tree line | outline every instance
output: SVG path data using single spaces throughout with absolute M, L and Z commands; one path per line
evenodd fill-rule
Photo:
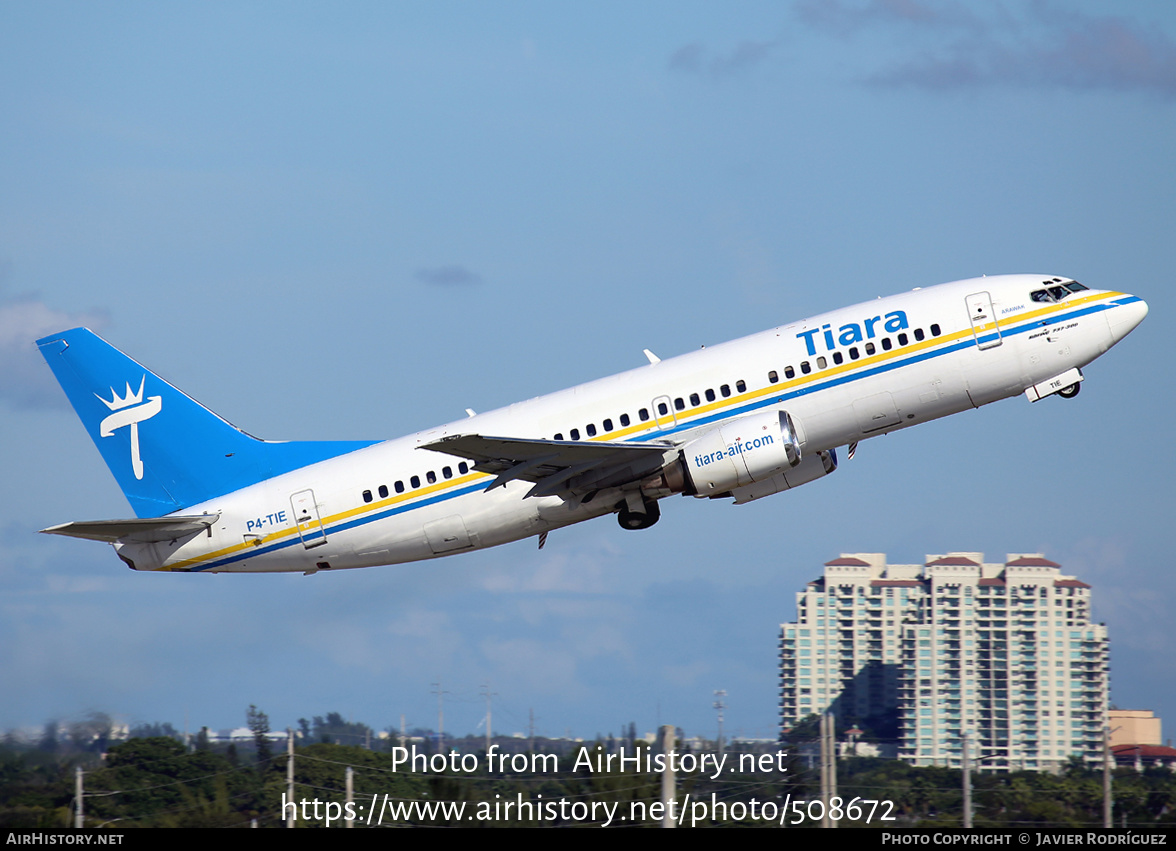
M 83 768 L 85 824 L 89 827 L 278 827 L 284 824 L 281 802 L 287 787 L 285 749 L 270 742 L 267 715 L 251 706 L 246 715 L 254 740 L 238 744 L 213 742 L 199 734 L 186 744 L 170 724 L 140 725 L 126 741 L 114 742 L 109 725 L 99 716 L 65 727 L 48 724 L 40 742 L 23 742 L 10 733 L 0 744 L 0 825 L 12 828 L 58 828 L 73 825 L 76 768 Z M 398 739 L 380 740 L 366 727 L 332 713 L 300 721 L 295 757 L 295 798 L 343 803 L 347 767 L 353 768 L 354 800 L 447 801 L 471 804 L 519 799 L 601 801 L 629 806 L 632 801 L 657 802 L 661 776 L 626 766 L 587 770 L 581 751 L 642 753 L 650 746 L 632 734 L 577 744 L 566 740 L 493 738 L 497 749 L 518 753 L 551 753 L 559 770 L 534 773 L 488 770 L 484 736 L 446 740 L 443 750 L 476 755 L 477 771 L 409 772 L 391 751 Z M 1061 774 L 1031 772 L 973 775 L 975 827 L 1099 827 L 1102 817 L 1101 774 L 1075 761 Z M 838 761 L 838 795 L 844 800 L 889 801 L 894 821 L 873 823 L 871 827 L 945 827 L 961 825 L 961 780 L 958 770 L 909 766 L 898 761 L 855 757 Z M 819 793 L 819 777 L 792 755 L 768 771 L 679 774 L 677 797 L 737 803 L 813 801 Z M 1118 769 L 1114 776 L 1115 824 L 1139 827 L 1176 827 L 1176 775 L 1166 769 Z M 777 745 L 736 743 L 728 748 L 732 766 L 741 752 L 775 752 Z M 420 753 L 434 754 L 437 741 L 423 730 L 415 745 Z M 530 823 L 511 814 L 488 823 L 493 826 L 518 826 Z M 750 827 L 755 821 L 742 816 L 729 824 Z M 323 827 L 323 821 L 300 821 L 298 827 Z M 866 826 L 860 821 L 842 823 L 843 827 Z M 420 822 L 444 826 L 441 818 Z

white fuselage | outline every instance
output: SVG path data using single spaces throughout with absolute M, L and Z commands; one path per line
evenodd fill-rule
M 181 514 L 219 514 L 209 531 L 176 542 L 116 544 L 120 555 L 137 569 L 226 572 L 312 571 L 402 563 L 515 541 L 614 511 L 624 492 L 526 497 L 532 484 L 517 479 L 487 492 L 494 475 L 473 471 L 471 462 L 421 446 L 447 436 L 469 434 L 547 440 L 665 443 L 668 465 L 678 449 L 737 418 L 778 410 L 790 414 L 804 457 L 1028 391 L 1093 361 L 1134 328 L 1147 312 L 1143 301 L 1123 293 L 1085 289 L 1051 302 L 1030 297 L 1059 279 L 1019 274 L 959 281 L 856 305 L 376 445 L 297 470 L 189 508 Z M 672 491 L 645 489 L 655 499 Z

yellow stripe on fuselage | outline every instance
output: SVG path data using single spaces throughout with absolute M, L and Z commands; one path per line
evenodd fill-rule
M 397 504 L 424 497 L 451 487 L 469 484 L 489 477 L 483 474 L 472 473 L 455 479 L 440 482 L 340 512 L 321 518 L 321 525 L 325 526 L 378 511 Z M 280 542 L 306 531 L 314 531 L 316 524 L 309 523 L 290 527 L 229 546 L 198 557 L 177 562 L 156 569 L 156 571 L 186 571 L 197 565 L 240 553 L 249 549 Z
M 675 425 L 681 425 L 692 420 L 784 392 L 790 392 L 809 384 L 817 383 L 855 370 L 866 369 L 999 329 L 995 317 L 992 322 L 914 343 L 886 352 L 881 352 L 847 363 L 821 369 L 811 374 L 783 381 L 721 400 L 691 408 L 688 412 L 673 412 Z M 455 479 L 440 482 L 340 512 L 321 519 L 321 525 L 325 527 L 335 523 L 375 513 L 392 506 L 493 477 L 487 474 L 471 473 Z M 207 554 L 160 567 L 156 571 L 189 571 L 192 567 L 290 538 L 304 531 L 314 531 L 314 524 L 306 524 L 301 528 L 295 526 L 235 544 Z M 1110 301 L 1125 294 L 1116 292 L 1090 295 L 1053 304 L 1007 319 L 1001 328 L 1010 330 L 1023 324 L 1102 300 Z M 591 442 L 613 441 L 652 431 L 648 421 L 587 439 Z

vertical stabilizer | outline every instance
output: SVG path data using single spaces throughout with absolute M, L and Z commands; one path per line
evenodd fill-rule
M 371 445 L 373 441 L 295 442 L 266 442 L 247 435 L 83 327 L 40 339 L 36 343 L 138 517 L 159 517 L 284 473 Z

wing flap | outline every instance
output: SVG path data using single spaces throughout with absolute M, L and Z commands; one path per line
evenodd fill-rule
M 476 471 L 497 475 L 487 491 L 515 480 L 527 481 L 535 485 L 526 496 L 552 495 L 562 491 L 587 491 L 609 487 L 618 487 L 641 480 L 658 472 L 668 463 L 673 447 L 665 443 L 592 442 L 543 440 L 463 434 L 450 436 L 425 444 L 421 448 L 472 460 Z

